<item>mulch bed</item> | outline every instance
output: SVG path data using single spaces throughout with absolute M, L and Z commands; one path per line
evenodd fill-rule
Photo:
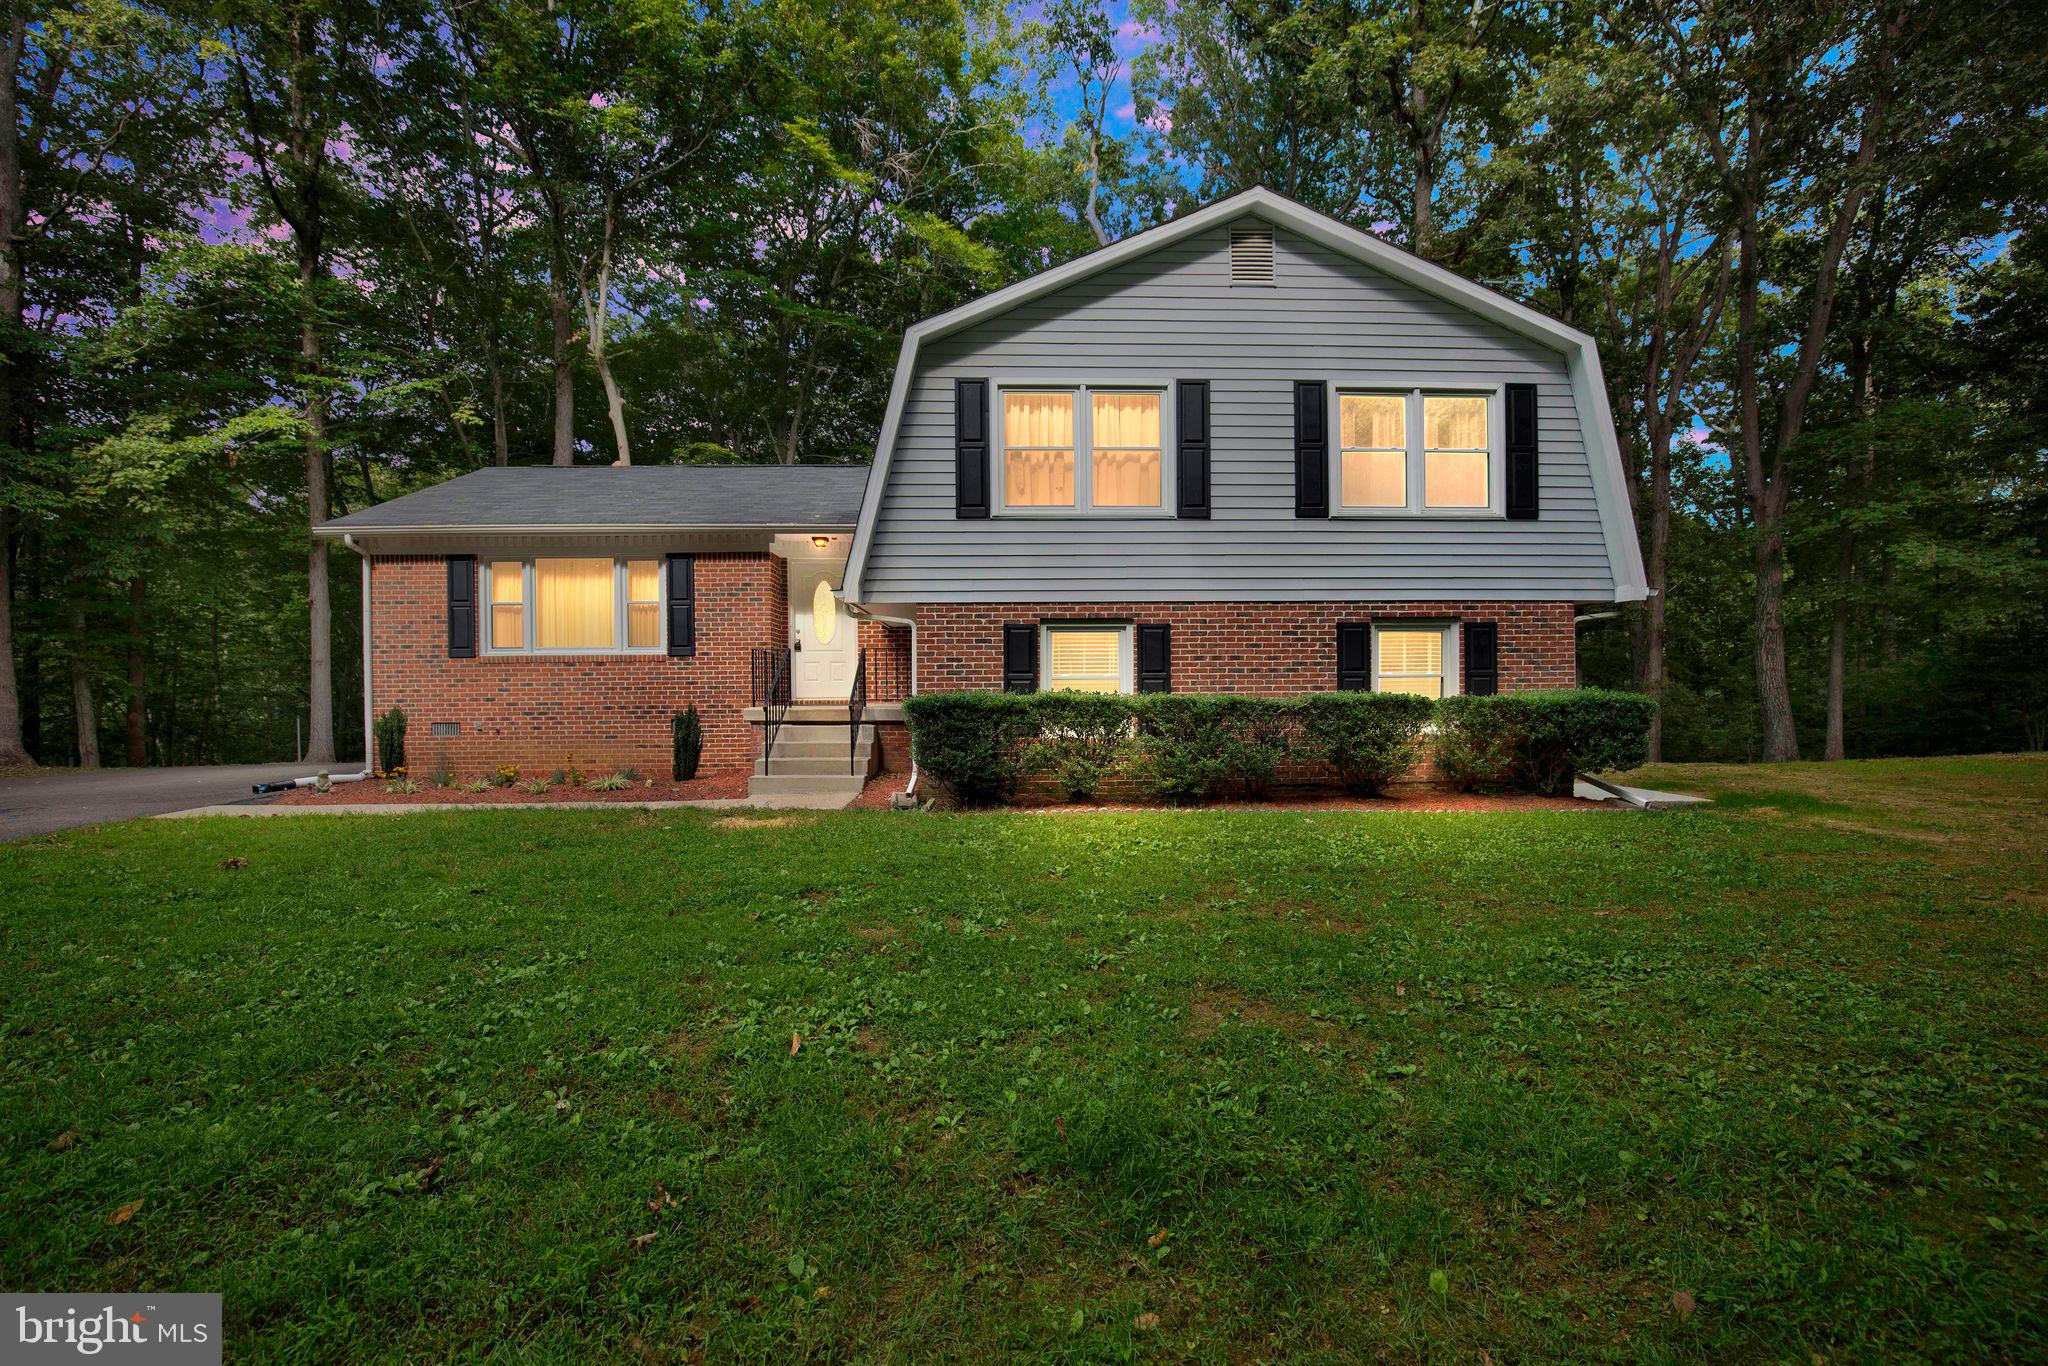
M 278 799 L 281 804 L 318 805 L 410 804 L 461 806 L 508 806 L 570 802 L 636 802 L 744 798 L 747 794 L 749 770 L 737 769 L 702 774 L 691 781 L 678 783 L 666 778 L 642 779 L 619 791 L 595 791 L 586 786 L 553 785 L 544 793 L 530 793 L 521 786 L 506 788 L 492 787 L 478 794 L 453 788 L 425 787 L 416 794 L 387 793 L 383 779 L 368 779 L 336 786 L 324 796 L 308 788 L 298 788 Z

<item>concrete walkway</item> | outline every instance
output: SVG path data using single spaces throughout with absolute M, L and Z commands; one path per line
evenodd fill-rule
M 97 770 L 51 769 L 24 776 L 0 778 L 0 841 L 12 841 L 86 825 L 159 814 L 201 804 L 221 804 L 252 799 L 253 783 L 307 775 L 315 770 L 300 764 L 151 768 L 109 768 Z
M 657 810 L 838 810 L 846 808 L 850 799 L 836 795 L 788 794 L 754 798 L 626 801 L 580 801 L 461 804 L 449 803 L 236 804 L 204 806 L 156 814 L 158 819 L 181 819 L 219 816 L 242 817 L 335 816 L 360 815 L 407 815 L 443 812 Z

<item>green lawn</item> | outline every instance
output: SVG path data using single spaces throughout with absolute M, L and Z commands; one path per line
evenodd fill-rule
M 1645 780 L 1728 796 L 1703 813 L 712 816 L 525 812 L 127 824 L 1 848 L 0 1283 L 9 1288 L 222 1290 L 232 1359 L 952 1358 L 1000 1351 L 1044 1359 L 1531 1358 L 2041 1357 L 2048 1349 L 2047 758 L 1646 771 Z

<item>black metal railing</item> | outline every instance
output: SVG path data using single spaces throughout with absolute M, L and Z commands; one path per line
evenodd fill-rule
M 763 756 L 764 770 L 773 751 L 775 740 L 792 700 L 791 687 L 792 652 L 789 648 L 756 647 L 752 651 L 753 704 L 763 711 Z
M 849 774 L 856 774 L 858 770 L 856 761 L 859 733 L 867 701 L 867 651 L 861 648 L 858 652 L 848 703 L 850 727 L 849 750 Z

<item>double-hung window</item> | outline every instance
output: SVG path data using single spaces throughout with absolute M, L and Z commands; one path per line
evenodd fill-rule
M 998 413 L 1000 507 L 1005 513 L 1097 513 L 1105 515 L 1157 515 L 1166 511 L 1165 386 L 1084 385 L 1066 386 L 1001 386 Z
M 1392 390 L 1337 390 L 1336 511 L 1352 515 L 1499 515 L 1503 509 L 1504 467 L 1499 448 L 1499 422 L 1497 393 L 1404 389 Z
M 528 559 L 488 559 L 483 566 L 489 605 L 487 654 L 653 652 L 662 649 L 661 561 L 614 557 L 537 557 Z
M 1116 623 L 1059 623 L 1044 625 L 1042 647 L 1042 686 L 1048 690 L 1068 690 L 1105 693 L 1132 693 L 1132 664 L 1131 627 Z
M 1374 691 L 1408 693 L 1434 698 L 1458 693 L 1457 629 L 1452 625 L 1377 625 L 1373 645 Z

